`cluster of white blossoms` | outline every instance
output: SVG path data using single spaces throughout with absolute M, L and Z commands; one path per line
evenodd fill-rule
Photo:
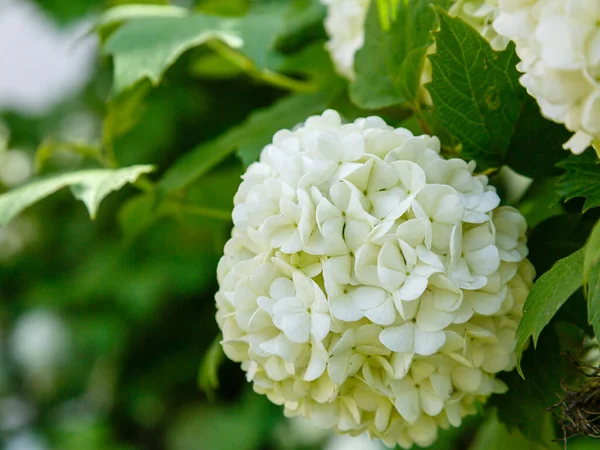
M 363 45 L 365 32 L 364 28 L 367 11 L 371 0 L 321 0 L 322 3 L 327 6 L 327 16 L 325 20 L 325 29 L 330 38 L 326 45 L 339 74 L 351 80 L 354 78 L 354 58 L 355 54 Z
M 592 144 L 600 150 L 600 0 L 500 0 L 500 16 L 493 23 L 497 31 L 515 42 L 518 55 L 522 61 L 517 68 L 525 74 L 521 78 L 521 82 L 538 102 L 544 115 L 557 122 L 562 123 L 576 134 L 563 146 L 578 155 Z
M 493 375 L 515 368 L 515 333 L 534 274 L 527 257 L 525 220 L 515 208 L 498 206 L 500 199 L 485 176 L 473 176 L 474 164 L 458 159 L 445 160 L 441 155 L 437 137 L 415 136 L 407 129 L 389 127 L 380 117 L 368 117 L 344 125 L 336 111 L 328 110 L 293 131 L 279 131 L 261 153 L 260 161 L 249 166 L 234 200 L 234 229 L 218 267 L 217 320 L 223 334 L 222 347 L 229 358 L 240 363 L 255 391 L 284 407 L 286 416 L 305 416 L 319 426 L 354 435 L 365 432 L 391 446 L 429 445 L 435 441 L 439 427 L 459 426 L 462 418 L 493 393 L 503 393 L 507 387 Z

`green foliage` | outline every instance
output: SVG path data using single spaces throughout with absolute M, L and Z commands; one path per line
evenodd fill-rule
M 600 161 L 593 150 L 590 149 L 581 155 L 573 155 L 557 165 L 566 171 L 558 182 L 557 191 L 566 201 L 583 196 L 586 200 L 583 206 L 583 212 L 596 207 L 600 206 Z
M 519 431 L 514 429 L 509 431 L 505 424 L 499 420 L 496 411 L 492 411 L 487 417 L 484 423 L 481 425 L 468 450 L 502 450 L 509 448 L 512 450 L 542 450 L 550 448 L 558 448 L 557 445 L 548 446 L 541 442 L 537 442 L 526 439 Z M 551 429 L 551 423 L 547 419 L 547 426 Z
M 14 436 L 32 429 L 51 448 L 104 450 L 113 449 L 320 450 L 328 437 L 297 429 L 264 397 L 251 393 L 243 372 L 223 355 L 214 307 L 217 264 L 230 233 L 233 199 L 245 168 L 255 161 L 278 129 L 291 128 L 330 107 L 350 120 L 376 113 L 389 124 L 440 137 L 443 155 L 476 161 L 478 173 L 488 174 L 504 203 L 517 207 L 527 220 L 529 257 L 539 277 L 526 300 L 515 343 L 518 369 L 498 376 L 508 387 L 507 394 L 491 396 L 479 415 L 465 418 L 462 427 L 441 430 L 432 450 L 559 449 L 561 432 L 548 409 L 562 393 L 561 381 L 571 386 L 579 381 L 564 351 L 580 355 L 583 339 L 600 335 L 600 164 L 592 149 L 577 157 L 561 148 L 571 133 L 565 127 L 544 118 L 536 101 L 519 86 L 514 46 L 496 53 L 471 25 L 444 12 L 458 13 L 453 0 L 371 0 L 365 26 L 364 46 L 355 53 L 355 79 L 349 82 L 337 75 L 325 46 L 325 7 L 320 0 L 130 0 L 36 1 L 60 23 L 70 23 L 107 8 L 95 24 L 103 52 L 113 64 L 98 64 L 88 87 L 41 118 L 0 110 L 0 165 L 5 152 L 18 148 L 28 156 L 40 177 L 15 188 L 0 185 L 0 364 L 0 407 L 19 412 L 5 399 L 21 399 L 34 414 L 22 429 L 12 429 L 0 416 L 0 448 Z M 22 317 L 39 309 L 59 315 L 69 333 L 68 359 L 32 372 L 15 358 L 14 331 Z M 422 82 L 429 57 L 432 65 L 431 106 Z M 66 186 L 84 203 L 95 222 L 67 195 L 51 195 Z M 569 441 L 569 448 L 591 448 L 588 440 Z M 532 180 L 507 176 L 503 164 Z M 157 183 L 143 176 L 155 168 Z
M 587 282 L 589 278 L 591 270 L 600 264 L 600 221 L 598 221 L 594 227 L 591 233 L 587 243 L 585 255 L 583 272 L 584 282 Z
M 430 33 L 437 21 L 431 2 L 418 0 L 396 2 L 395 17 L 391 26 L 385 27 L 380 20 L 378 12 L 382 10 L 379 3 L 371 2 L 365 25 L 365 43 L 357 53 L 355 59 L 356 80 L 351 84 L 350 91 L 351 98 L 358 106 L 368 109 L 374 109 L 407 103 L 416 102 L 425 55 L 432 41 Z M 443 0 L 434 3 L 446 6 L 451 2 Z
M 523 310 L 523 317 L 518 327 L 516 350 L 519 371 L 523 376 L 523 370 L 520 364 L 520 359 L 530 336 L 533 338 L 534 347 L 537 346 L 538 339 L 542 331 L 548 324 L 562 305 L 569 299 L 582 284 L 582 275 L 585 250 L 582 248 L 571 255 L 558 261 L 550 270 L 542 275 L 535 283 L 525 303 Z
M 221 450 L 237 449 L 242 450 L 250 450 L 258 448 L 266 433 L 272 424 L 274 417 L 280 414 L 277 407 L 273 406 L 265 397 L 246 394 L 238 404 L 230 408 L 219 406 L 208 408 L 203 408 L 199 411 L 186 411 L 178 419 L 167 439 L 171 450 L 187 450 L 191 448 L 196 448 L 199 442 L 207 442 L 211 443 L 210 449 Z
M 121 188 L 126 184 L 135 182 L 140 175 L 151 172 L 154 167 L 147 165 L 141 165 L 118 169 L 94 169 L 62 174 L 35 181 L 0 196 L 0 225 L 6 225 L 22 211 L 33 204 L 65 187 L 69 187 L 76 198 L 84 202 L 91 218 L 95 218 L 100 203 L 108 194 Z
M 130 20 L 135 19 L 153 17 L 185 17 L 189 12 L 184 8 L 171 5 L 139 4 L 125 4 L 116 6 L 105 11 L 96 23 L 97 30 L 101 37 L 106 37 L 107 34 L 117 26 Z
M 586 245 L 583 267 L 583 282 L 585 287 L 588 300 L 588 319 L 593 328 L 596 335 L 600 335 L 600 221 L 598 221 L 594 227 Z
M 594 330 L 596 336 L 600 335 L 600 265 L 596 264 L 589 272 L 586 284 L 587 289 L 588 307 L 588 319 Z
M 524 91 L 518 84 L 518 73 L 516 69 L 518 58 L 512 44 L 504 52 L 494 52 L 489 45 L 477 32 L 461 19 L 449 17 L 442 9 L 437 9 L 440 20 L 440 31 L 435 33 L 436 53 L 429 57 L 432 64 L 432 82 L 427 85 L 433 101 L 434 118 L 452 135 L 462 143 L 461 157 L 477 161 L 479 168 L 498 167 L 502 164 L 519 116 Z
M 185 51 L 213 40 L 218 40 L 239 51 L 260 69 L 266 68 L 268 54 L 272 50 L 282 25 L 282 7 L 271 7 L 255 11 L 240 19 L 196 14 L 182 17 L 139 18 L 130 21 L 117 30 L 108 40 L 105 46 L 105 51 L 113 56 L 115 73 L 113 90 L 118 93 L 142 80 L 147 78 L 154 84 L 158 84 L 166 71 Z

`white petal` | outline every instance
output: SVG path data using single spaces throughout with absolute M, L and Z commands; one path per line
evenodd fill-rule
M 339 320 L 346 322 L 351 322 L 359 320 L 364 316 L 363 312 L 360 308 L 356 306 L 353 299 L 350 295 L 346 294 L 346 295 L 337 296 L 330 299 L 331 305 L 331 312 L 333 316 Z
M 303 377 L 303 381 L 312 381 L 320 377 L 324 372 L 326 368 L 328 359 L 328 354 L 321 341 L 317 335 L 313 335 L 312 340 L 311 356 Z
M 263 342 L 259 344 L 259 348 L 268 354 L 280 356 L 282 358 L 286 361 L 292 362 L 296 360 L 302 351 L 302 346 L 298 344 L 293 343 L 282 334 L 280 334 L 274 338 Z
M 293 297 L 295 294 L 295 289 L 293 283 L 289 278 L 285 278 L 281 277 L 274 280 L 271 285 L 269 293 L 270 297 L 274 299 L 277 299 L 285 297 Z
M 429 295 L 425 295 L 421 300 L 419 310 L 417 314 L 416 322 L 419 329 L 426 331 L 434 332 L 442 330 L 452 323 L 455 316 L 455 314 L 451 312 L 442 311 L 435 308 L 433 298 L 430 292 Z
M 407 391 L 395 393 L 396 397 L 394 404 L 397 411 L 408 423 L 412 423 L 416 422 L 420 415 L 421 411 L 419 395 L 416 389 L 412 389 Z M 394 384 L 399 382 L 392 383 L 392 389 L 394 389 Z
M 418 445 L 422 447 L 427 447 L 431 445 L 436 441 L 438 433 L 438 428 L 434 419 L 426 416 L 421 416 L 417 423 L 407 428 L 407 432 L 411 439 Z
M 349 295 L 353 300 L 354 304 L 360 309 L 365 310 L 380 306 L 386 300 L 387 294 L 383 289 L 369 286 L 361 286 L 352 290 Z
M 334 355 L 330 357 L 327 366 L 327 371 L 330 378 L 333 383 L 337 385 L 341 385 L 345 381 L 348 376 L 348 372 L 351 358 L 353 354 L 352 351 L 348 350 Z
M 374 308 L 369 309 L 365 310 L 365 316 L 369 319 L 374 323 L 379 325 L 386 326 L 391 325 L 395 320 L 395 315 L 396 313 L 391 296 L 389 296 L 382 304 Z
M 419 389 L 419 395 L 423 411 L 430 416 L 436 416 L 442 411 L 444 404 L 443 400 L 438 397 L 435 393 L 428 391 L 424 389 Z
M 478 390 L 480 385 L 482 381 L 482 374 L 481 370 L 477 369 L 472 369 L 459 365 L 454 368 L 452 372 L 452 383 L 459 389 L 465 392 L 474 392 Z
M 425 356 L 431 355 L 437 352 L 444 344 L 446 339 L 446 335 L 443 331 L 431 332 L 420 330 L 417 326 L 414 329 L 414 353 Z
M 275 303 L 273 308 L 274 314 L 274 321 L 275 326 L 284 332 L 287 338 L 296 343 L 304 343 L 308 341 L 310 329 L 310 316 L 304 304 L 295 298 L 287 298 L 279 300 Z
M 388 328 L 385 329 L 380 333 L 379 338 L 382 344 L 387 348 L 395 352 L 407 353 L 411 353 L 413 350 L 415 328 L 413 323 L 407 323 L 402 325 Z
M 392 354 L 392 359 L 391 363 L 393 367 L 394 371 L 394 378 L 399 379 L 403 378 L 408 372 L 411 366 L 414 357 L 414 353 L 398 353 L 396 352 Z
M 330 330 L 331 318 L 328 313 L 315 313 L 313 310 L 310 317 L 311 325 L 311 329 L 322 341 L 326 337 Z
M 475 251 L 465 254 L 465 258 L 470 267 L 477 273 L 485 276 L 490 275 L 497 271 L 500 265 L 500 257 L 498 249 L 495 245 L 489 245 L 485 247 Z
M 411 301 L 416 299 L 420 297 L 423 293 L 427 287 L 428 283 L 428 279 L 425 277 L 411 274 L 406 280 L 403 285 L 398 292 L 398 297 L 403 300 L 407 301 Z

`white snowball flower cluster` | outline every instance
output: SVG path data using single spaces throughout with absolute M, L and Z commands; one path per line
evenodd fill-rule
M 327 16 L 325 20 L 325 25 L 326 31 L 330 38 L 326 46 L 331 56 L 338 73 L 351 80 L 354 78 L 354 55 L 362 46 L 364 42 L 364 25 L 370 0 L 321 0 L 321 3 L 327 6 Z
M 515 367 L 515 333 L 533 277 L 533 268 L 526 259 L 525 220 L 513 207 L 498 207 L 500 200 L 485 176 L 473 176 L 474 163 L 440 157 L 440 140 L 429 136 L 415 136 L 406 129 L 390 127 L 379 117 L 362 118 L 344 125 L 337 112 L 329 110 L 311 118 L 294 131 L 280 130 L 263 150 L 259 162 L 249 166 L 234 200 L 234 229 L 218 268 L 217 320 L 223 333 L 222 346 L 229 359 L 240 362 L 256 392 L 264 394 L 273 402 L 284 406 L 286 416 L 305 416 L 319 426 L 354 435 L 365 432 L 391 446 L 429 445 L 436 440 L 438 427 L 460 426 L 462 417 L 475 411 L 476 404 L 507 387 L 493 375 Z
M 600 150 L 600 0 L 500 0 L 500 14 L 493 25 L 498 32 L 514 41 L 522 62 L 518 67 L 524 74 L 521 78 L 521 82 L 538 102 L 544 115 L 550 119 L 565 125 L 575 135 L 563 146 L 578 155 L 592 144 Z

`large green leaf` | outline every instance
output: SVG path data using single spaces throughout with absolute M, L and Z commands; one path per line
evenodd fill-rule
M 452 135 L 462 143 L 462 157 L 476 160 L 480 168 L 499 167 L 502 163 L 518 118 L 524 91 L 518 84 L 518 73 L 515 67 L 519 60 L 512 44 L 504 52 L 494 52 L 487 41 L 475 30 L 460 18 L 452 18 L 438 7 L 438 14 L 440 18 L 440 31 L 435 32 L 436 54 L 430 56 L 432 67 L 432 82 L 427 85 L 433 101 L 433 113 L 438 122 Z
M 582 275 L 585 248 L 582 248 L 569 256 L 558 261 L 549 271 L 545 273 L 537 280 L 527 298 L 523 310 L 523 317 L 518 327 L 516 339 L 517 339 L 516 350 L 519 372 L 523 375 L 520 364 L 520 360 L 529 337 L 533 338 L 534 348 L 537 344 L 538 339 L 542 331 L 560 308 L 583 284 Z
M 153 84 L 158 84 L 166 71 L 185 51 L 212 40 L 218 40 L 233 48 L 237 49 L 259 69 L 266 68 L 268 55 L 272 49 L 282 24 L 282 15 L 285 10 L 280 4 L 267 8 L 258 8 L 243 18 L 226 18 L 215 16 L 198 14 L 182 17 L 139 18 L 132 20 L 117 30 L 107 41 L 104 49 L 114 57 L 114 91 L 117 93 L 148 77 Z
M 567 201 L 574 198 L 583 197 L 586 199 L 583 207 L 583 211 L 600 206 L 600 161 L 592 148 L 581 155 L 572 155 L 567 159 L 557 165 L 567 171 L 559 181 L 557 189 L 558 193 Z
M 356 80 L 351 84 L 350 91 L 352 101 L 362 108 L 375 109 L 414 101 L 419 87 L 423 63 L 426 52 L 432 41 L 430 32 L 435 26 L 437 19 L 431 3 L 446 5 L 451 2 L 444 0 L 428 1 L 422 0 L 397 1 L 397 7 L 395 19 L 388 30 L 383 26 L 378 13 L 381 8 L 376 2 L 371 2 L 365 25 L 365 43 L 357 53 L 355 59 Z
M 600 265 L 600 219 L 595 225 L 588 239 L 586 246 L 587 249 L 585 254 L 583 274 L 584 278 L 584 282 L 587 282 L 590 273 L 596 266 Z
M 588 309 L 588 320 L 594 330 L 595 336 L 600 336 L 600 265 L 596 264 L 589 272 L 586 284 L 587 289 Z
M 147 165 L 139 165 L 120 169 L 95 169 L 66 173 L 35 181 L 0 196 L 0 226 L 6 225 L 23 210 L 29 206 L 65 187 L 69 187 L 76 198 L 83 201 L 89 212 L 91 219 L 95 218 L 100 203 L 108 194 L 121 188 L 126 184 L 134 182 L 141 175 L 152 171 L 154 167 Z
M 590 236 L 587 241 L 583 267 L 583 279 L 586 289 L 588 304 L 588 319 L 594 330 L 596 336 L 600 336 L 600 221 L 598 221 L 594 227 Z

